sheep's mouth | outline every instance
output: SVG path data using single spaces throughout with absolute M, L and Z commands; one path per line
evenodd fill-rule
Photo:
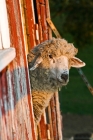
M 56 78 L 56 79 L 51 77 L 50 80 L 50 82 L 56 83 L 58 86 L 66 86 L 69 80 L 66 81 L 64 80 L 61 81 L 60 79 Z
M 60 81 L 59 79 L 57 79 L 57 83 L 63 86 L 66 86 L 68 84 L 68 80 L 66 81 L 62 80 L 64 81 Z

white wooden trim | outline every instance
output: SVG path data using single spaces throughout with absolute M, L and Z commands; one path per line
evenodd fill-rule
M 2 49 L 2 43 L 1 36 L 1 32 L 0 34 L 0 49 Z
M 0 50 L 0 71 L 1 71 L 14 59 L 16 55 L 15 48 L 10 48 L 6 49 Z
M 7 14 L 6 1 L 4 0 L 0 0 L 0 26 L 1 34 L 2 38 L 3 48 L 9 48 L 10 46 L 10 38 L 9 31 L 8 18 Z

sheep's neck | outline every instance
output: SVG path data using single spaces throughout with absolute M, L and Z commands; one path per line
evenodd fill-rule
M 43 91 L 47 93 L 51 93 L 57 91 L 57 85 L 52 83 L 52 82 L 49 81 L 49 74 L 48 70 L 42 69 L 36 69 L 35 71 L 31 71 L 30 74 L 31 84 L 32 90 L 36 91 L 34 90 L 41 92 L 39 91 L 43 92 Z
M 49 73 L 47 73 L 47 71 L 40 69 L 36 69 L 36 70 L 31 72 L 30 74 L 31 78 L 32 94 L 33 107 L 35 120 L 36 125 L 37 125 L 41 118 L 42 113 L 43 113 L 45 108 L 48 106 L 49 102 L 52 97 L 54 93 L 57 89 L 56 85 L 54 85 L 50 82 L 49 81 Z
M 49 94 L 45 93 L 47 92 L 43 92 L 33 91 L 32 89 L 32 95 L 33 107 L 34 115 L 35 119 L 34 117 L 36 125 L 38 124 L 41 118 L 41 116 L 47 106 L 48 106 L 49 102 L 53 95 L 53 93 Z

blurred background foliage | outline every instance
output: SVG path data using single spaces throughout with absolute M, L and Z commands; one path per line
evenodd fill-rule
M 52 18 L 54 18 L 58 16 L 60 20 L 61 24 L 60 26 L 61 30 L 60 32 L 63 37 L 64 37 L 64 31 L 66 35 L 67 33 L 68 35 L 68 31 L 70 35 L 79 46 L 83 46 L 83 44 L 93 43 L 93 0 L 50 0 L 50 2 Z
M 78 57 L 86 63 L 86 66 L 83 68 L 82 69 L 92 86 L 93 86 L 93 0 L 49 0 L 50 4 L 51 18 L 56 27 L 63 38 L 67 39 L 68 41 L 73 43 L 79 50 L 77 57 Z M 93 97 L 87 88 L 82 79 L 79 75 L 76 69 L 72 68 L 70 71 L 70 80 L 69 84 L 65 87 L 62 88 L 59 95 L 60 95 L 60 99 L 61 109 L 63 113 L 67 113 L 84 114 L 92 114 L 93 116 Z

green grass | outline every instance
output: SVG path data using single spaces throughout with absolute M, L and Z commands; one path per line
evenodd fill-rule
M 64 113 L 83 114 L 85 114 L 89 115 L 89 114 L 93 115 L 93 97 L 85 84 L 79 74 L 75 68 L 71 68 L 70 73 L 70 77 L 69 82 L 67 86 L 62 88 L 62 89 L 59 93 L 60 103 L 61 111 Z M 93 44 L 88 44 L 78 48 L 78 53 L 77 57 L 84 61 L 86 64 L 86 66 L 82 68 L 83 71 L 90 83 L 93 87 Z M 64 21 L 64 17 L 61 17 L 61 19 L 58 15 L 56 18 L 52 18 L 52 20 L 59 32 L 62 36 L 62 37 L 66 39 L 70 42 L 74 43 L 75 47 L 79 47 L 75 43 L 73 39 L 73 36 L 69 34 L 69 30 L 67 34 L 63 34 L 62 27 L 62 25 Z
M 59 93 L 60 101 L 61 111 L 64 113 L 82 114 L 88 114 L 89 116 L 89 114 L 93 115 L 93 97 L 83 81 L 79 74 L 75 68 L 71 68 L 70 73 L 70 80 L 67 86 L 62 88 L 62 89 Z M 83 60 L 86 64 L 87 65 L 83 68 L 82 69 L 84 73 L 88 79 L 92 86 L 93 86 L 93 46 L 91 45 L 92 46 L 88 46 L 80 48 L 79 49 L 78 57 Z

